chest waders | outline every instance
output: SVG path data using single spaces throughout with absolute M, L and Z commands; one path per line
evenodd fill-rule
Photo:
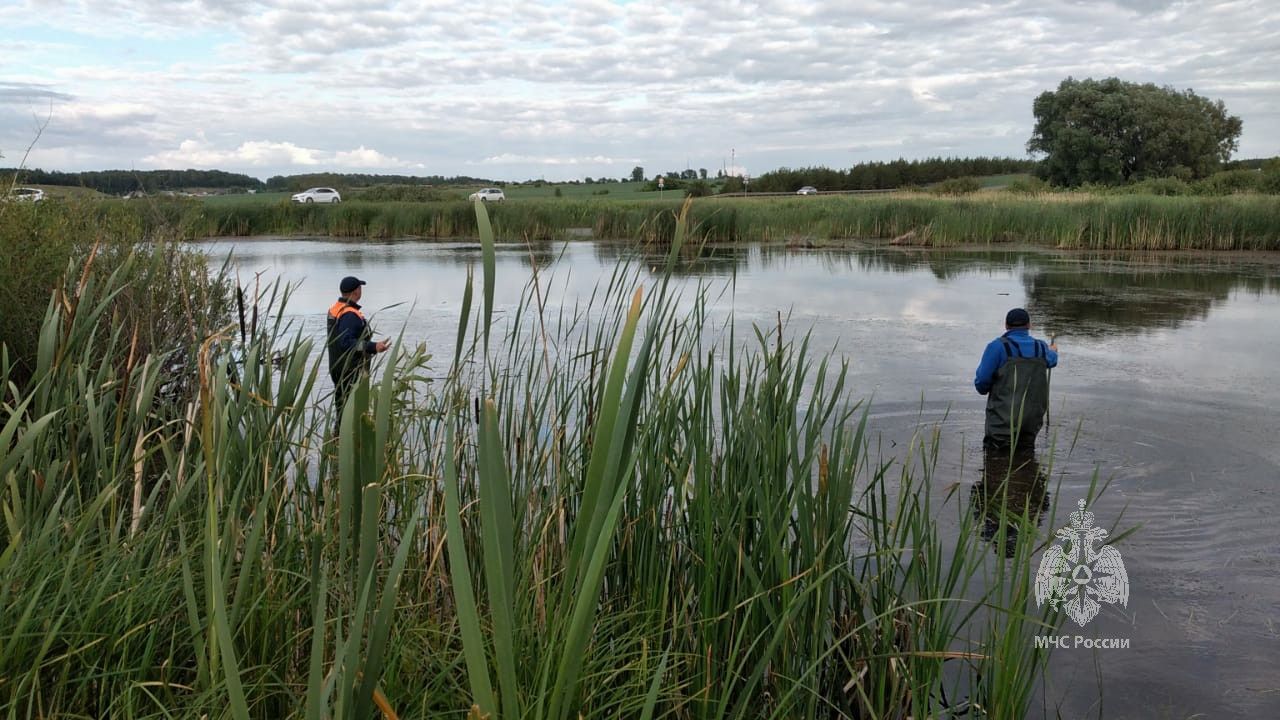
M 996 372 L 987 401 L 984 444 L 990 447 L 1031 446 L 1042 427 L 1049 404 L 1049 393 L 1047 353 L 1044 343 L 1039 340 L 1034 340 L 1034 352 L 1032 356 L 1024 356 L 1018 344 L 1006 338 L 1000 338 L 1006 354 L 1006 361 Z

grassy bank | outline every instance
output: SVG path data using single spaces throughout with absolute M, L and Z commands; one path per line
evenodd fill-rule
M 934 246 L 974 243 L 1030 243 L 1069 249 L 1124 250 L 1204 249 L 1209 250 L 1280 250 L 1280 196 L 1242 195 L 1219 197 L 1174 197 L 1133 195 L 1051 194 L 1026 196 L 1001 193 L 982 193 L 960 198 L 919 195 L 740 198 L 707 198 L 695 200 L 689 213 L 694 238 L 715 242 L 753 241 L 818 243 L 848 239 L 879 239 Z M 417 237 L 432 239 L 477 238 L 475 215 L 468 202 L 346 202 L 335 207 L 224 201 L 205 205 L 197 202 L 146 203 L 128 206 L 145 221 L 154 217 L 182 227 L 186 237 L 261 235 L 305 235 L 370 238 Z M 501 239 L 570 237 L 569 229 L 590 228 L 593 237 L 605 239 L 672 241 L 679 201 L 565 198 L 513 200 L 490 208 L 494 230 Z
M 7 413 L 0 427 L 0 647 L 0 700 L 8 716 L 362 718 L 393 709 L 403 717 L 464 717 L 472 706 L 494 718 L 735 718 L 930 717 L 977 712 L 988 717 L 1023 717 L 1045 658 L 1032 644 L 1030 541 L 1006 561 L 978 538 L 968 506 L 956 498 L 935 505 L 932 449 L 925 437 L 891 459 L 869 454 L 865 419 L 836 361 L 763 328 L 756 344 L 704 346 L 701 306 L 678 308 L 662 282 L 640 290 L 636 274 L 620 267 L 593 300 L 599 313 L 542 317 L 533 291 L 507 326 L 491 327 L 495 266 L 492 234 L 483 229 L 483 275 L 465 294 L 456 351 L 443 359 L 403 346 L 385 357 L 376 382 L 361 385 L 345 409 L 340 442 L 327 437 L 334 418 L 313 397 L 320 371 L 312 343 L 281 324 L 288 293 L 250 298 L 240 321 L 198 343 L 198 392 L 181 407 L 156 404 L 163 358 L 131 354 L 126 338 L 103 332 L 102 314 L 127 273 L 75 287 L 47 307 L 34 376 L 21 386 L 0 376 Z M 1014 511 L 1009 526 L 1033 538 L 1036 526 Z M 958 540 L 940 536 L 938 517 L 956 518 Z
M 1068 249 L 1128 250 L 1210 249 L 1219 250 L 1280 250 L 1280 197 L 1260 195 L 1211 198 L 1138 196 L 1046 195 L 1027 197 L 987 194 L 960 198 L 942 198 L 904 195 L 887 197 L 833 198 L 819 206 L 808 206 L 798 199 L 762 204 L 747 203 L 738 208 L 737 223 L 751 239 L 784 240 L 799 234 L 823 239 L 850 238 L 894 239 L 909 244 L 944 246 L 971 243 L 1023 242 Z

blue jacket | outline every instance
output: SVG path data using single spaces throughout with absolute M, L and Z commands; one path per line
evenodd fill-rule
M 329 367 L 331 376 L 337 382 L 338 378 L 362 369 L 367 369 L 371 356 L 376 353 L 376 344 L 369 340 L 369 329 L 359 304 L 340 297 L 329 310 L 327 317 L 327 342 L 329 353 Z
M 975 375 L 975 388 L 979 394 L 985 395 L 990 391 L 997 370 L 1005 363 L 1007 356 L 1001 339 L 997 338 L 987 345 Z M 1025 357 L 1035 357 L 1035 343 L 1044 343 L 1044 341 L 1033 338 L 1028 330 L 1019 328 L 1007 331 L 1003 336 L 1014 342 Z M 1056 367 L 1059 355 L 1045 344 L 1045 357 L 1049 368 Z

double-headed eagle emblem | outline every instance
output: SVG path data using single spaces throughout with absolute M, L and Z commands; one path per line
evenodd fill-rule
M 1086 503 L 1083 499 L 1078 501 L 1079 509 L 1071 514 L 1071 524 L 1058 530 L 1055 535 L 1067 544 L 1068 548 L 1058 544 L 1051 545 L 1043 555 L 1036 578 L 1036 600 L 1039 607 L 1047 601 L 1053 609 L 1065 608 L 1069 617 L 1082 627 L 1096 616 L 1103 602 L 1127 606 L 1129 591 L 1129 581 L 1119 552 L 1112 546 L 1104 545 L 1095 553 L 1093 544 L 1102 540 L 1109 534 L 1107 530 L 1094 526 L 1094 514 L 1085 510 Z

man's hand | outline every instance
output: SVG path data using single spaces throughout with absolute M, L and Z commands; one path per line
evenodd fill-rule
M 377 353 L 381 353 L 387 351 L 391 344 L 387 341 L 379 341 L 375 343 L 375 349 Z
M 1051 343 L 1048 347 L 1055 352 L 1058 352 L 1058 348 L 1056 344 L 1057 343 Z

